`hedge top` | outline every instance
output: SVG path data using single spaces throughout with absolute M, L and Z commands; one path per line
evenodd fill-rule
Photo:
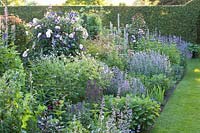
M 150 30 L 150 31 L 154 31 L 155 29 L 159 30 L 162 34 L 169 35 L 174 35 L 183 37 L 186 41 L 196 42 L 200 43 L 200 0 L 193 0 L 184 5 L 168 6 L 136 6 L 138 7 L 132 6 L 97 6 L 89 7 L 96 10 L 100 10 L 104 9 L 104 11 L 109 12 L 109 13 L 103 16 L 103 25 L 105 26 L 109 26 L 109 24 L 110 20 L 116 27 L 117 21 L 117 14 L 119 13 L 121 17 L 121 26 L 125 26 L 124 25 L 131 22 L 131 19 L 134 14 L 138 13 L 138 12 L 143 14 L 148 26 Z M 27 22 L 31 21 L 34 18 L 42 18 L 45 12 L 46 12 L 47 6 L 20 6 L 16 7 L 8 7 L 8 10 L 10 14 L 18 15 L 19 17 L 23 19 Z M 53 10 L 58 11 L 63 11 L 75 10 L 79 11 L 80 9 L 85 8 L 85 10 L 90 9 L 84 6 L 52 6 Z M 0 13 L 3 14 L 3 7 L 0 7 Z

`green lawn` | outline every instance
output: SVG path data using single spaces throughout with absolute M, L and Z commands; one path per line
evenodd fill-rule
M 200 59 L 192 59 L 194 60 L 189 60 L 187 63 L 187 70 L 186 74 L 184 78 L 177 87 L 176 89 L 170 98 L 163 111 L 157 121 L 155 125 L 155 128 L 150 132 L 153 133 L 200 133 Z

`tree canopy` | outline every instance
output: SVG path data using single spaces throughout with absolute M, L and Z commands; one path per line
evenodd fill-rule
M 65 5 L 105 5 L 105 0 L 67 0 L 65 3 Z

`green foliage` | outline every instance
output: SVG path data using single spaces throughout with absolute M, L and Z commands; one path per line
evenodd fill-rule
M 7 5 L 14 5 L 15 6 L 24 5 L 25 1 L 26 0 L 2 0 L 2 2 L 3 2 Z
M 180 64 L 181 60 L 181 54 L 179 50 L 177 49 L 175 44 L 170 44 L 172 45 L 166 44 L 164 44 L 158 41 L 153 41 L 146 39 L 142 39 L 144 40 L 139 40 L 141 41 L 137 42 L 137 45 L 136 50 L 141 51 L 146 51 L 153 50 L 157 52 L 159 52 L 164 55 L 168 56 L 170 61 L 173 64 L 171 65 L 176 64 Z
M 65 5 L 104 5 L 105 4 L 105 0 L 67 0 L 65 3 Z
M 89 80 L 93 80 L 97 81 L 98 84 L 102 83 L 101 74 L 102 68 L 99 64 L 98 62 L 91 58 L 88 58 L 84 57 L 80 60 L 76 59 L 72 62 L 70 60 L 66 60 L 62 58 L 48 57 L 47 58 L 43 58 L 40 60 L 38 60 L 31 65 L 31 70 L 33 77 L 33 88 L 38 91 L 37 92 L 39 100 L 48 102 L 49 101 L 53 101 L 53 99 L 66 99 L 75 102 L 81 101 L 85 99 L 85 91 L 87 83 Z
M 19 56 L 18 55 L 14 48 L 11 48 L 5 47 L 0 44 L 0 76 L 2 76 L 4 72 L 5 72 L 10 69 L 23 69 L 22 63 Z
M 162 104 L 164 102 L 164 98 L 165 90 L 158 86 L 154 86 L 152 89 L 148 90 L 147 95 L 149 97 L 155 100 L 156 101 L 160 104 Z
M 26 47 L 28 40 L 26 33 L 26 27 L 24 22 L 19 17 L 12 15 L 11 14 L 8 18 L 8 43 L 10 44 L 14 43 L 14 44 L 16 47 L 16 49 L 20 54 L 26 50 Z
M 148 28 L 144 19 L 143 15 L 139 13 L 138 13 L 133 16 L 132 17 L 132 22 L 129 26 L 128 29 L 128 33 L 129 37 L 128 35 L 129 42 L 130 44 L 128 45 L 134 44 L 140 39 L 145 36 L 146 33 Z
M 89 36 L 89 38 L 94 39 L 96 38 L 101 34 L 102 30 L 102 20 L 98 14 L 92 13 L 84 13 L 83 18 L 84 22 L 83 26 L 84 25 L 88 32 Z
M 122 98 L 116 97 L 116 98 L 109 96 L 105 97 L 105 101 L 106 105 L 107 108 L 111 108 L 113 106 L 118 109 L 121 110 L 123 110 L 124 109 L 126 104 L 131 110 L 132 108 L 132 115 L 131 120 L 130 129 L 136 130 L 140 129 L 142 130 L 146 129 L 146 130 L 153 125 L 156 119 L 159 115 L 160 107 L 157 103 L 153 101 L 148 98 L 141 98 L 129 95 L 125 96 L 127 97 L 120 97 Z
M 116 27 L 117 23 L 117 14 L 120 13 L 120 19 L 121 25 L 129 23 L 131 23 L 131 17 L 137 13 L 141 13 L 143 15 L 147 25 L 150 30 L 151 31 L 155 31 L 155 29 L 161 32 L 162 34 L 167 35 L 174 35 L 183 37 L 184 39 L 188 41 L 195 42 L 197 41 L 197 27 L 200 8 L 199 9 L 200 0 L 194 0 L 185 6 L 145 6 L 141 7 L 121 6 L 118 7 L 108 6 L 103 7 L 105 11 L 109 11 L 110 13 L 103 16 L 102 20 L 103 26 L 108 26 L 110 22 L 111 21 Z M 26 7 L 9 7 L 9 12 L 19 16 L 21 18 L 27 22 L 31 21 L 34 17 L 41 18 L 43 17 L 43 15 L 46 11 L 47 6 L 42 6 L 28 7 L 24 6 Z M 80 10 L 83 6 L 68 6 L 58 7 L 54 6 L 56 7 L 53 7 L 54 10 L 66 12 L 64 11 L 76 10 L 76 11 Z M 92 7 L 97 10 L 101 10 L 101 7 Z M 0 8 L 0 11 L 2 15 L 3 13 L 3 8 Z
M 157 4 L 162 5 L 178 5 L 185 4 L 191 0 L 158 0 L 161 1 Z
M 143 75 L 144 76 L 140 75 L 138 76 L 141 80 L 147 89 L 148 90 L 150 90 L 154 88 L 154 86 L 157 87 L 159 86 L 161 89 L 166 90 L 170 89 L 170 88 L 172 84 L 172 80 L 171 78 L 166 76 L 167 75 L 159 74 L 158 75 L 154 75 L 151 77 L 147 77 Z
M 193 58 L 198 57 L 200 54 L 200 46 L 197 44 L 195 44 L 191 43 L 188 48 L 192 53 L 193 54 Z
M 22 70 L 9 70 L 4 73 L 4 74 L 2 78 L 0 78 L 0 117 L 1 121 L 0 132 L 22 132 L 23 130 L 27 130 L 27 122 L 34 119 L 35 115 L 33 113 L 34 110 L 31 105 L 33 105 L 33 101 L 34 99 L 32 95 L 27 93 L 28 94 L 23 94 L 22 89 L 24 87 L 25 81 L 25 76 Z
M 69 126 L 67 128 L 67 132 L 72 133 L 89 133 L 89 131 L 83 127 L 80 121 L 76 119 L 76 117 L 75 115 L 73 120 L 69 122 Z
M 86 53 L 89 54 L 94 57 L 98 60 L 99 60 L 105 63 L 110 67 L 112 67 L 116 66 L 122 70 L 124 70 L 127 64 L 125 58 L 119 55 L 119 53 L 116 47 L 113 43 L 113 38 L 109 36 L 100 36 L 100 38 L 99 39 L 91 40 L 86 40 L 88 41 L 84 42 L 84 46 L 86 49 Z

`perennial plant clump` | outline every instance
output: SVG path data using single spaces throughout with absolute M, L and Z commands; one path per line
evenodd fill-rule
M 171 71 L 171 64 L 167 56 L 163 55 L 160 54 L 154 51 L 145 52 L 141 51 L 142 52 L 137 52 L 132 54 L 132 55 L 129 59 L 129 72 L 132 73 L 142 75 L 151 76 L 159 74 L 170 75 Z

